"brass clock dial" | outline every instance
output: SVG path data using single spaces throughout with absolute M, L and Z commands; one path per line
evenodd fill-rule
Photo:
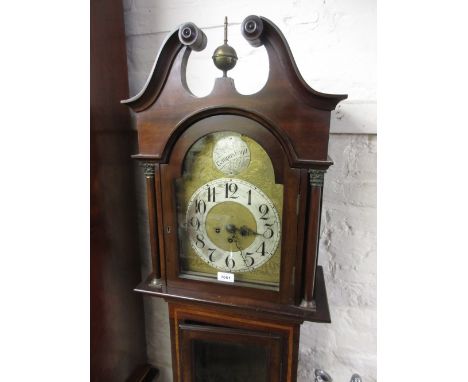
M 187 152 L 184 160 L 182 177 L 176 181 L 179 234 L 179 253 L 181 277 L 209 280 L 216 279 L 219 271 L 233 273 L 236 283 L 277 290 L 279 286 L 281 255 L 282 220 L 283 202 L 283 184 L 276 184 L 272 161 L 262 146 L 249 136 L 232 131 L 225 131 L 207 134 L 195 142 Z
M 279 242 L 281 231 L 279 215 L 272 201 L 258 188 L 252 184 L 241 179 L 225 178 L 220 178 L 205 184 L 195 191 L 190 200 L 187 208 L 186 219 L 191 246 L 197 255 L 210 266 L 226 272 L 250 272 L 261 266 L 269 260 L 275 252 Z

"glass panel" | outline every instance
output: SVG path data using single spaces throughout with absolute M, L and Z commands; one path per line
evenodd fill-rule
M 261 346 L 230 343 L 218 343 L 199 340 L 193 341 L 193 362 L 195 378 L 195 382 L 267 382 L 268 372 L 267 366 L 268 360 L 267 348 Z
M 275 183 L 273 164 L 267 153 L 259 144 L 249 137 L 235 132 L 220 132 L 207 135 L 196 142 L 189 150 L 184 161 L 183 176 L 176 181 L 181 272 L 183 277 L 217 280 L 218 271 L 234 274 L 235 283 L 278 290 L 279 285 L 281 246 L 281 227 L 283 203 L 283 185 Z

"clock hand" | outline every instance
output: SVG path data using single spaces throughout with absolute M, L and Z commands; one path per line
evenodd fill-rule
M 260 234 L 248 227 L 244 225 L 242 227 L 238 228 L 233 224 L 227 224 L 225 228 L 227 232 L 231 234 L 236 234 L 234 233 L 238 232 L 242 235 L 240 236 L 256 235 L 260 235 Z
M 260 234 L 248 227 L 244 225 L 240 228 L 240 232 L 242 236 L 255 235 L 260 235 Z
M 240 254 L 243 260 L 245 265 L 248 267 L 250 267 L 247 263 L 247 258 L 243 255 L 243 251 L 242 250 L 239 246 L 238 240 L 236 236 L 234 234 L 233 237 L 230 239 L 234 239 L 233 240 L 236 245 L 236 246 L 240 252 Z

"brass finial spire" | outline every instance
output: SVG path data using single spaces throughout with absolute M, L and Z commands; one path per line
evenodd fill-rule
M 227 44 L 228 40 L 228 21 L 227 16 L 225 16 L 224 25 L 224 44 Z
M 235 51 L 232 47 L 227 44 L 228 38 L 227 34 L 228 32 L 228 23 L 227 16 L 225 16 L 224 25 L 224 44 L 218 47 L 214 52 L 212 58 L 214 63 L 217 68 L 223 71 L 223 77 L 227 77 L 227 71 L 232 69 L 236 65 L 237 59 L 237 55 Z

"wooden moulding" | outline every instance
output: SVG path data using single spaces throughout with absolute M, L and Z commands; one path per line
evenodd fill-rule
M 211 298 L 210 294 L 199 291 L 190 291 L 189 296 L 184 289 L 177 290 L 171 289 L 170 293 L 164 285 L 159 289 L 151 288 L 150 283 L 154 276 L 150 275 L 147 279 L 141 282 L 133 291 L 141 293 L 151 296 L 164 298 L 167 301 L 179 301 L 188 303 L 205 304 L 225 310 L 234 312 L 240 309 L 253 313 L 265 319 L 272 319 L 272 315 L 279 317 L 283 320 L 289 320 L 300 323 L 307 321 L 327 323 L 331 323 L 331 318 L 327 298 L 326 289 L 322 267 L 318 266 L 316 271 L 315 284 L 315 309 L 305 309 L 295 305 L 280 305 L 260 302 L 256 305 L 248 304 L 241 299 L 225 299 L 215 300 Z

